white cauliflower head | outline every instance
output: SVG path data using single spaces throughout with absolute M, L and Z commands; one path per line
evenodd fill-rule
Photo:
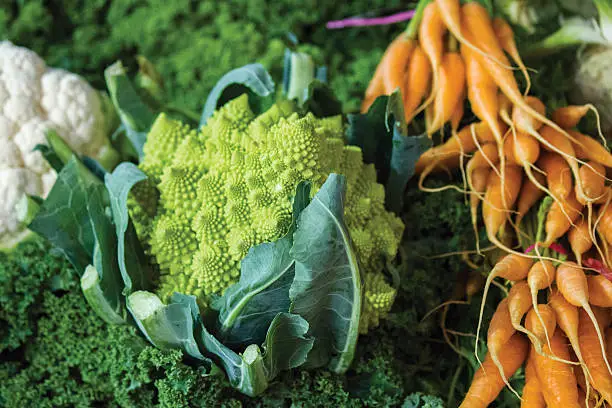
M 32 151 L 37 144 L 46 144 L 45 133 L 49 130 L 55 130 L 75 152 L 98 159 L 104 164 L 109 164 L 116 159 L 116 153 L 109 144 L 110 125 L 113 121 L 106 117 L 102 96 L 81 77 L 65 70 L 48 68 L 45 63 L 35 52 L 7 41 L 0 41 L 0 249 L 13 245 L 26 234 L 17 217 L 15 206 L 25 193 L 46 198 L 57 176 L 38 151 Z

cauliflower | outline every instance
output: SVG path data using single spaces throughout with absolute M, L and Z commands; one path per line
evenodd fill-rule
M 140 167 L 150 178 L 138 185 L 129 204 L 130 212 L 141 240 L 145 242 L 162 270 L 158 295 L 166 300 L 175 292 L 196 295 L 203 303 L 211 295 L 221 293 L 239 278 L 241 261 L 252 246 L 276 240 L 287 232 L 292 222 L 292 199 L 299 181 L 311 180 L 313 196 L 331 172 L 345 175 L 347 179 L 345 218 L 364 276 L 364 305 L 360 329 L 363 333 L 378 324 L 380 317 L 389 311 L 394 301 L 396 292 L 387 282 L 382 272 L 385 260 L 395 257 L 404 227 L 402 221 L 384 208 L 385 188 L 376 182 L 376 171 L 373 165 L 363 163 L 361 149 L 344 144 L 342 117 L 318 119 L 311 114 L 300 117 L 289 102 L 280 102 L 256 118 L 248 104 L 248 98 L 246 94 L 231 101 L 218 110 L 198 132 L 162 113 L 154 122 L 144 147 L 144 157 Z
M 15 204 L 24 194 L 46 197 L 56 179 L 56 174 L 38 151 L 32 151 L 37 144 L 46 144 L 45 134 L 47 130 L 55 130 L 75 152 L 95 158 L 108 167 L 117 161 L 118 157 L 109 142 L 108 136 L 114 123 L 105 115 L 107 100 L 79 76 L 60 69 L 47 68 L 45 62 L 34 52 L 26 48 L 16 46 L 3 40 L 0 44 L 0 147 L 0 225 L 0 248 L 10 248 L 27 234 L 16 215 Z

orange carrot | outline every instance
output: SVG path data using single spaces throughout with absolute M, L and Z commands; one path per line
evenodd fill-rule
M 557 267 L 557 287 L 565 299 L 571 304 L 578 307 L 582 307 L 594 323 L 597 324 L 595 315 L 589 303 L 589 296 L 587 279 L 584 273 L 579 266 L 571 262 L 567 262 Z M 605 345 L 601 331 L 597 325 L 596 327 L 597 335 L 604 358 L 605 363 L 609 373 L 612 373 L 609 363 L 605 357 Z M 586 362 L 586 351 L 582 345 L 581 348 Z M 587 367 L 591 370 L 587 361 Z
M 405 92 L 403 92 L 404 108 L 405 116 L 407 123 L 411 120 L 413 112 L 417 109 L 422 100 L 426 95 L 430 84 L 432 67 L 428 58 L 419 44 L 417 44 L 414 49 L 404 79 L 404 86 Z
M 504 20 L 498 17 L 493 19 L 493 28 L 500 44 L 503 50 L 510 55 L 510 56 L 519 67 L 526 81 L 526 88 L 524 93 L 528 95 L 531 84 L 531 81 L 526 67 L 521 58 L 514 38 L 514 34 L 509 24 Z
M 584 216 L 574 226 L 570 228 L 568 235 L 568 239 L 572 250 L 576 258 L 579 265 L 583 264 L 582 263 L 582 255 L 586 252 L 591 249 L 593 242 L 590 235 L 590 227 L 587 220 Z
M 579 310 L 579 327 L 578 331 L 579 335 L 580 346 L 583 352 L 585 362 L 589 372 L 591 381 L 594 387 L 608 403 L 612 403 L 612 377 L 607 366 L 607 358 L 604 349 L 598 344 L 601 340 L 601 333 L 605 327 L 604 323 L 608 318 L 596 308 L 595 312 L 597 317 L 591 318 L 586 309 Z
M 477 53 L 472 54 L 482 64 L 489 73 L 490 77 L 496 82 L 500 89 L 510 100 L 515 106 L 522 109 L 534 118 L 562 132 L 561 128 L 531 107 L 525 101 L 512 72 L 506 68 L 509 64 L 508 60 L 502 50 L 493 30 L 490 17 L 486 9 L 476 2 L 472 2 L 465 4 L 462 8 L 462 20 L 467 31 L 471 32 L 475 45 L 486 53 L 498 63 L 488 63 L 483 56 Z
M 565 200 L 553 202 L 546 217 L 545 225 L 546 237 L 543 245 L 547 247 L 551 245 L 556 240 L 565 234 L 581 215 L 583 206 L 577 201 L 573 194 L 570 194 Z
M 508 307 L 510 315 L 510 319 L 515 330 L 525 333 L 526 329 L 520 324 L 525 314 L 531 309 L 532 305 L 530 291 L 530 289 L 526 281 L 517 281 L 512 287 L 509 292 L 508 298 Z
M 548 303 L 555 313 L 558 326 L 565 334 L 570 342 L 574 352 L 584 371 L 588 376 L 588 370 L 584 361 L 578 337 L 578 329 L 579 319 L 578 308 L 567 301 L 557 289 L 549 296 Z
M 483 167 L 474 169 L 468 179 L 471 184 L 470 191 L 470 210 L 473 229 L 476 237 L 477 251 L 480 252 L 480 246 L 478 237 L 477 214 L 478 206 L 481 200 L 481 196 L 486 190 L 487 180 L 491 171 L 489 168 Z
M 581 153 L 588 159 L 601 164 L 607 167 L 612 167 L 612 154 L 605 149 L 598 141 L 591 137 L 574 130 L 568 130 L 568 132 L 576 141 L 573 146 L 580 147 Z
M 542 393 L 540 381 L 538 380 L 535 364 L 535 350 L 531 347 L 525 366 L 525 384 L 522 395 L 521 408 L 546 408 L 546 404 Z
M 442 58 L 444 47 L 444 36 L 446 32 L 446 27 L 443 22 L 439 8 L 436 2 L 432 2 L 425 7 L 423 11 L 422 21 L 419 27 L 419 40 L 422 48 L 429 60 L 433 74 L 433 78 L 430 96 L 427 99 L 422 106 L 426 107 L 433 101 L 438 89 L 439 68 Z M 418 113 L 419 109 L 414 112 Z
M 525 321 L 525 328 L 532 334 L 533 338 L 536 342 L 532 342 L 536 348 L 540 348 L 541 344 L 550 343 L 550 338 L 555 329 L 557 324 L 556 320 L 556 316 L 553 310 L 549 305 L 543 304 L 538 304 L 528 312 Z
M 477 329 L 475 346 L 478 347 L 478 342 L 484 310 L 485 301 L 491 284 L 493 280 L 498 277 L 509 280 L 515 281 L 519 281 L 526 278 L 533 262 L 531 258 L 514 254 L 509 254 L 499 260 L 490 272 L 485 283 L 479 317 L 479 321 Z M 475 353 L 477 350 L 475 347 Z
M 497 148 L 493 143 L 488 143 L 480 146 L 482 147 L 478 150 L 477 150 L 467 164 L 466 171 L 468 174 L 472 171 L 479 168 L 491 168 L 498 163 L 499 159 Z
M 465 398 L 459 408 L 486 408 L 496 399 L 499 393 L 504 388 L 504 382 L 493 361 L 490 355 L 488 354 L 483 364 L 477 371 L 473 379 Z M 504 352 L 500 356 L 500 362 L 503 367 L 504 377 L 510 378 L 523 363 L 527 357 L 528 351 L 528 341 L 521 335 L 517 333 L 511 337 L 504 347 Z
M 605 191 L 605 178 L 606 170 L 604 166 L 595 162 L 586 162 L 588 164 L 580 166 L 579 175 L 582 185 L 584 196 L 580 197 L 576 191 L 577 200 L 582 204 L 585 205 L 589 202 L 593 202 L 602 197 Z
M 504 298 L 499 304 L 491 319 L 487 335 L 487 345 L 489 355 L 498 369 L 503 381 L 510 390 L 518 396 L 518 394 L 511 386 L 504 374 L 504 369 L 501 363 L 500 359 L 504 346 L 515 333 L 509 309 L 509 303 L 508 298 Z
M 406 33 L 402 33 L 389 45 L 388 54 L 384 60 L 382 72 L 384 91 L 385 94 L 390 94 L 398 88 L 402 88 L 403 82 L 403 78 L 415 45 L 415 40 L 407 36 Z
M 578 389 L 576 377 L 571 366 L 548 357 L 536 353 L 534 356 L 536 369 L 547 405 L 550 407 L 560 407 L 575 408 L 579 407 L 578 398 Z M 554 355 L 561 359 L 566 360 L 570 360 L 570 353 L 561 330 L 556 330 L 554 334 L 551 338 L 551 346 L 545 346 L 545 353 L 549 355 Z
M 548 188 L 556 200 L 562 200 L 569 196 L 573 189 L 573 185 L 571 171 L 566 161 L 560 156 L 554 153 L 543 153 L 539 159 L 537 164 L 546 174 Z
M 494 172 L 490 174 L 484 199 L 482 212 L 487 234 L 491 242 L 496 243 L 496 235 L 503 226 L 508 216 L 508 213 L 513 206 L 519 194 L 522 181 L 522 172 L 518 166 L 506 166 L 505 172 L 506 182 L 505 194 L 506 202 L 502 199 L 502 184 L 499 175 Z
M 516 224 L 519 225 L 522 219 L 527 213 L 531 207 L 543 197 L 545 193 L 540 187 L 529 179 L 526 179 L 524 182 L 520 192 L 517 204 L 517 213 Z M 545 182 L 545 177 L 540 173 L 534 173 L 534 177 L 539 185 L 543 185 Z
M 612 204 L 601 207 L 599 213 L 597 228 L 598 232 L 602 234 L 608 244 L 612 244 Z
M 527 279 L 533 311 L 540 321 L 540 323 L 544 324 L 542 318 L 539 314 L 539 309 L 537 306 L 537 297 L 538 291 L 550 287 L 555 279 L 555 268 L 550 260 L 539 260 L 531 267 Z M 547 331 L 544 337 L 548 337 Z
M 465 66 L 459 53 L 455 52 L 446 52 L 442 58 L 438 73 L 439 79 L 439 84 L 434 105 L 434 115 L 433 122 L 427 133 L 433 133 L 438 130 L 449 120 L 459 103 L 463 103 L 462 97 L 465 84 Z
M 518 131 L 530 134 L 534 131 L 539 130 L 542 126 L 542 121 L 532 116 L 526 109 L 516 105 L 512 113 L 512 120 Z M 525 96 L 524 100 L 527 106 L 544 117 L 546 109 L 545 106 L 541 100 L 532 96 Z
M 571 105 L 558 108 L 553 112 L 551 116 L 553 121 L 563 128 L 568 129 L 573 128 L 578 125 L 581 119 L 587 114 L 590 109 L 590 105 Z
M 581 388 L 579 388 L 578 393 L 578 401 L 580 405 L 581 408 L 596 408 L 596 403 L 595 399 L 591 393 L 587 406 L 587 397 L 585 391 Z
M 465 90 L 463 90 L 459 98 L 459 103 L 455 108 L 449 120 L 451 125 L 451 131 L 456 132 L 460 125 L 464 115 L 465 110 L 465 106 L 464 102 L 465 98 Z
M 589 300 L 590 304 L 594 306 L 612 308 L 612 282 L 605 277 L 601 275 L 591 275 L 587 276 L 587 280 L 589 296 Z

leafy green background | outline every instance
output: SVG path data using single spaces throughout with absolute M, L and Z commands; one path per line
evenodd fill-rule
M 432 259 L 434 255 L 474 248 L 473 234 L 463 196 L 451 191 L 437 194 L 422 194 L 412 184 L 403 216 L 408 231 L 402 247 L 403 263 L 397 270 L 402 282 L 394 310 L 380 328 L 359 339 L 355 362 L 346 376 L 338 376 L 323 370 L 291 371 L 281 376 L 260 399 L 250 399 L 234 392 L 222 378 L 202 376 L 197 367 L 184 365 L 179 352 L 163 352 L 149 346 L 130 328 L 109 326 L 91 312 L 80 291 L 75 271 L 59 256 L 38 240 L 23 245 L 11 255 L 0 255 L 0 406 L 66 407 L 70 406 L 175 407 L 322 407 L 398 407 L 443 406 L 435 399 L 408 394 L 418 391 L 443 398 L 451 406 L 457 406 L 473 375 L 474 360 L 462 359 L 443 342 L 438 314 L 423 320 L 426 313 L 454 294 L 457 278 L 469 269 L 459 256 Z M 272 8 L 265 0 L 147 0 L 9 0 L 0 7 L 0 37 L 34 49 L 52 66 L 65 68 L 83 75 L 98 88 L 104 87 L 103 69 L 120 57 L 134 73 L 136 53 L 144 55 L 159 69 L 171 102 L 179 106 L 200 112 L 207 94 L 227 70 L 257 61 L 268 68 L 278 84 L 282 75 L 283 35 L 292 30 L 318 62 L 328 66 L 331 85 L 347 111 L 354 111 L 375 67 L 389 41 L 403 29 L 403 25 L 326 31 L 323 22 L 375 10 L 410 9 L 411 3 L 397 0 L 363 0 L 343 3 L 308 0 L 277 0 Z M 471 305 L 452 306 L 447 319 L 453 329 L 473 333 L 480 299 L 475 297 Z M 503 392 L 496 406 L 518 406 L 517 400 Z M 466 351 L 474 348 L 468 337 L 458 342 Z M 492 304 L 499 293 L 490 294 Z

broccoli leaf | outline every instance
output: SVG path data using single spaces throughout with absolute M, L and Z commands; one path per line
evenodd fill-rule
M 104 209 L 109 207 L 108 194 L 102 184 L 91 186 L 87 206 L 95 241 L 92 264 L 87 267 L 81 279 L 81 286 L 88 301 L 94 310 L 106 321 L 110 323 L 123 323 L 124 299 L 122 293 L 124 286 L 117 263 L 117 241 L 112 222 Z
M 348 143 L 362 148 L 364 162 L 374 164 L 378 173 L 378 181 L 385 185 L 386 197 L 386 204 L 389 210 L 399 213 L 403 205 L 403 194 L 408 181 L 414 174 L 414 168 L 421 154 L 431 147 L 431 140 L 424 134 L 415 136 L 406 134 L 400 93 L 396 92 L 391 95 L 378 97 L 366 114 L 351 114 L 347 116 L 349 126 L 347 130 Z
M 309 184 L 302 182 L 297 186 L 293 207 L 293 225 L 288 233 L 276 242 L 264 243 L 251 248 L 241 264 L 241 273 L 239 282 L 228 288 L 223 295 L 214 302 L 213 307 L 219 311 L 220 334 L 224 343 L 230 346 L 256 344 L 260 344 L 265 340 L 266 332 L 272 321 L 279 312 L 288 312 L 290 304 L 289 289 L 294 279 L 294 262 L 290 255 L 290 250 L 293 243 L 293 233 L 297 218 L 303 209 L 308 205 L 310 188 Z
M 195 359 L 211 363 L 201 352 L 196 341 L 191 307 L 188 303 L 180 302 L 173 302 L 165 306 L 155 294 L 145 291 L 137 291 L 128 296 L 128 306 L 137 324 L 150 342 L 158 348 L 169 350 L 178 348 Z M 195 306 L 198 313 L 197 304 Z
M 261 97 L 266 97 L 273 94 L 275 90 L 275 85 L 270 75 L 261 64 L 249 64 L 226 73 L 217 83 L 208 96 L 200 120 L 200 127 L 206 124 L 207 119 L 211 116 L 217 108 L 229 100 L 249 90 Z
M 90 220 L 87 206 L 88 200 L 88 189 L 96 180 L 76 157 L 72 157 L 59 173 L 57 180 L 45 201 L 41 204 L 39 212 L 29 225 L 28 228 L 46 238 L 66 256 L 81 276 L 91 262 L 95 241 L 94 231 Z
M 146 140 L 146 133 L 152 124 L 155 118 L 155 114 L 143 101 L 128 77 L 126 71 L 119 60 L 106 69 L 104 74 L 107 86 L 113 103 L 119 115 L 122 124 L 130 141 L 142 160 L 143 154 L 143 146 Z
M 248 396 L 255 396 L 261 394 L 268 386 L 271 380 L 282 370 L 298 367 L 304 363 L 313 344 L 313 339 L 306 337 L 309 325 L 302 317 L 287 313 L 278 313 L 268 328 L 265 341 L 262 346 L 264 354 L 256 344 L 249 345 L 240 356 L 222 343 L 212 334 L 208 331 L 203 323 L 195 297 L 176 293 L 171 299 L 189 308 L 196 326 L 196 336 L 204 351 L 211 355 L 223 366 L 232 386 Z
M 137 183 L 146 179 L 146 175 L 133 164 L 125 161 L 115 168 L 112 174 L 106 174 L 105 182 L 110 198 L 111 209 L 116 230 L 118 244 L 117 249 L 119 268 L 125 284 L 125 289 L 128 293 L 134 290 L 148 290 L 152 288 L 153 282 L 152 271 L 145 256 L 144 251 L 128 214 L 127 201 L 130 190 Z
M 308 206 L 304 209 L 299 218 L 291 254 L 295 260 L 295 278 L 290 290 L 291 305 L 290 312 L 301 315 L 310 325 L 309 334 L 315 338 L 314 346 L 308 357 L 307 366 L 317 367 L 329 364 L 331 370 L 341 374 L 349 368 L 355 352 L 361 308 L 361 278 L 357 259 L 343 218 L 346 181 L 342 175 L 331 174 Z

